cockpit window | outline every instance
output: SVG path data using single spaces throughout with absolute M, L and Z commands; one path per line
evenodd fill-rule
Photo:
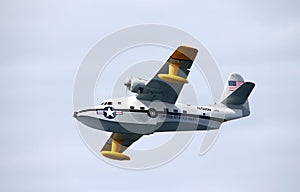
M 107 105 L 112 105 L 112 102 L 107 102 Z

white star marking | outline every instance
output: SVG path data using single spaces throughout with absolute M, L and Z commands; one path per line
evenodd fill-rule
M 113 115 L 114 111 L 113 111 L 109 108 L 108 109 L 106 112 L 106 116 L 109 117 L 109 116 L 114 117 L 114 113 Z

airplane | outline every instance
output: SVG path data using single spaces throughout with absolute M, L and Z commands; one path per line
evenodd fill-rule
M 235 119 L 242 118 L 250 115 L 250 111 L 248 97 L 252 91 L 255 85 L 253 82 L 245 82 L 242 76 L 236 73 L 232 73 L 227 80 L 223 93 L 219 101 L 213 104 L 204 106 L 199 106 L 181 103 L 177 102 L 178 97 L 184 85 L 188 83 L 187 78 L 192 66 L 194 60 L 198 52 L 196 48 L 185 46 L 179 46 L 157 72 L 152 79 L 148 80 L 137 78 L 132 78 L 123 84 L 135 95 L 118 98 L 112 98 L 104 100 L 100 105 L 73 112 L 73 117 L 85 125 L 92 128 L 112 133 L 110 137 L 106 142 L 101 150 L 101 154 L 106 157 L 115 160 L 130 160 L 130 157 L 123 153 L 123 152 L 142 136 L 152 134 L 156 132 L 193 131 L 202 131 L 215 129 L 219 129 L 222 123 Z

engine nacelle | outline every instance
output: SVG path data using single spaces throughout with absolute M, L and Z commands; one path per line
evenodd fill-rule
M 130 79 L 126 81 L 125 81 L 124 85 L 126 86 L 128 90 L 134 93 L 143 93 L 145 87 L 147 82 L 147 80 L 142 79 L 134 77 Z

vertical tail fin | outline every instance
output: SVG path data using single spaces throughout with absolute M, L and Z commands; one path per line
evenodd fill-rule
M 220 103 L 221 102 L 228 96 L 238 88 L 244 83 L 244 79 L 243 78 L 240 74 L 235 73 L 231 73 L 229 77 L 225 84 L 224 90 L 222 95 L 220 99 Z

